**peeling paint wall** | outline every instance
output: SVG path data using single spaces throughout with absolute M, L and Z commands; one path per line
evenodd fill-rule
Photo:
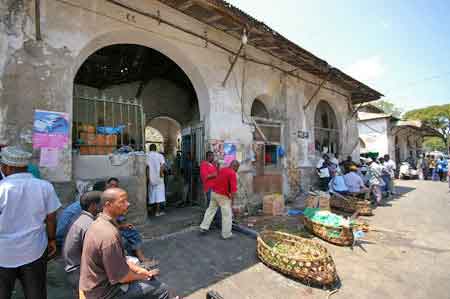
M 0 143 L 13 143 L 18 141 L 29 146 L 34 108 L 72 113 L 73 80 L 77 70 L 87 57 L 102 47 L 119 43 L 130 43 L 151 47 L 167 56 L 180 66 L 190 79 L 198 97 L 198 107 L 187 107 L 184 103 L 176 106 L 180 113 L 194 112 L 205 124 L 207 139 L 232 140 L 237 142 L 246 159 L 253 140 L 252 129 L 249 118 L 252 101 L 257 98 L 264 102 L 271 116 L 283 121 L 283 133 L 282 142 L 287 154 L 283 176 L 285 180 L 284 192 L 288 195 L 298 192 L 298 183 L 304 190 L 314 183 L 314 168 L 318 155 L 311 146 L 314 142 L 314 114 L 317 103 L 325 99 L 335 111 L 341 131 L 341 151 L 343 156 L 352 153 L 357 137 L 356 119 L 352 118 L 346 98 L 337 93 L 322 89 L 306 110 L 302 108 L 318 87 L 285 75 L 274 69 L 239 59 L 225 86 L 221 85 L 230 66 L 231 56 L 211 45 L 205 46 L 205 42 L 140 15 L 135 15 L 132 22 L 126 17 L 130 12 L 104 1 L 95 0 L 91 1 L 73 0 L 62 2 L 55 0 L 42 0 L 41 22 L 43 41 L 37 42 L 34 37 L 34 2 L 22 0 L 0 0 Z M 225 34 L 154 1 L 129 0 L 126 4 L 155 14 L 159 9 L 161 17 L 201 34 L 207 29 L 209 38 L 220 41 L 228 47 L 237 50 L 240 42 Z M 54 181 L 72 181 L 72 159 L 70 145 L 61 157 L 61 168 L 43 171 L 44 176 Z M 243 164 L 240 186 L 245 186 L 240 202 L 248 202 L 251 189 L 252 176 L 247 174 L 249 163 Z M 261 51 L 248 47 L 245 55 L 280 65 L 287 69 L 292 67 Z M 321 79 L 300 70 L 300 75 L 320 85 Z M 91 94 L 97 91 L 87 88 L 77 88 L 77 92 Z M 328 82 L 326 86 L 347 94 L 345 90 Z M 305 139 L 298 138 L 298 131 L 309 132 L 309 137 Z M 149 99 L 154 90 L 149 85 L 147 94 Z M 149 105 L 149 112 L 155 111 L 157 107 Z M 172 111 L 156 111 L 163 114 Z M 133 89 L 130 85 L 128 90 L 131 94 Z M 154 88 L 162 85 L 160 81 Z M 180 95 L 180 104 L 184 101 Z

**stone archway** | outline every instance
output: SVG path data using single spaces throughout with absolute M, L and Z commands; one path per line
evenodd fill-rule
M 117 44 L 134 44 L 147 47 L 155 50 L 163 54 L 176 63 L 180 67 L 190 80 L 197 96 L 199 107 L 200 120 L 210 113 L 210 98 L 208 89 L 204 79 L 196 65 L 187 57 L 183 51 L 174 44 L 156 36 L 137 30 L 119 30 L 102 34 L 90 40 L 80 51 L 76 58 L 72 69 L 71 78 L 75 78 L 75 76 L 80 67 L 90 55 L 105 47 Z
M 314 116 L 314 133 L 315 147 L 316 151 L 322 152 L 326 150 L 328 153 L 332 153 L 338 157 L 341 149 L 340 140 L 341 136 L 341 132 L 338 120 L 335 111 L 327 101 L 323 100 L 317 104 Z

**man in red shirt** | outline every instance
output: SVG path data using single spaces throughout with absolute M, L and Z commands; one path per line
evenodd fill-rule
M 204 191 L 207 199 L 207 206 L 209 206 L 211 199 L 211 190 L 217 177 L 219 170 L 218 166 L 214 164 L 214 153 L 209 150 L 206 154 L 206 160 L 202 161 L 200 167 L 200 175 L 203 186 Z M 220 210 L 216 215 L 214 219 L 214 224 L 220 228 Z
M 213 220 L 218 207 L 220 207 L 222 216 L 222 238 L 227 239 L 232 236 L 232 203 L 235 197 L 237 190 L 237 172 L 240 166 L 238 161 L 235 160 L 231 162 L 229 167 L 221 169 L 212 187 L 211 200 L 208 208 L 205 213 L 203 220 L 200 226 L 200 232 L 205 233 L 208 231 Z

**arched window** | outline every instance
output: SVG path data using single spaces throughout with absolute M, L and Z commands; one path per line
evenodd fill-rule
M 260 100 L 256 99 L 253 102 L 251 109 L 251 116 L 254 117 L 269 118 L 269 114 L 268 111 L 265 106 Z
M 329 104 L 325 101 L 321 101 L 318 105 L 316 109 L 315 116 L 315 125 L 314 129 L 315 135 L 315 146 L 316 150 L 321 152 L 325 151 L 338 155 L 339 153 L 339 130 L 335 113 Z

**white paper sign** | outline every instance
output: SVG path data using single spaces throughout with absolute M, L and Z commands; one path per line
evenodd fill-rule
M 40 161 L 39 165 L 41 166 L 39 167 L 54 168 L 58 166 L 59 153 L 59 149 L 47 148 L 41 148 Z

